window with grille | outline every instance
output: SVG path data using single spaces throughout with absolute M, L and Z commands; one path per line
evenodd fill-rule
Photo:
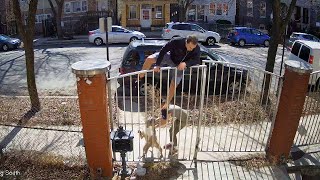
M 156 12 L 155 17 L 158 19 L 162 19 L 162 6 L 156 6 L 155 10 L 156 8 Z
M 217 4 L 217 9 L 216 14 L 218 15 L 222 15 L 222 4 L 220 3 Z
M 137 17 L 137 9 L 136 5 L 130 5 L 129 11 L 130 9 L 129 14 L 129 19 L 136 19 Z
M 216 7 L 215 3 L 210 3 L 209 10 L 210 15 L 215 15 L 216 12 L 215 7 Z
M 266 2 L 260 2 L 260 18 L 265 18 L 266 16 Z

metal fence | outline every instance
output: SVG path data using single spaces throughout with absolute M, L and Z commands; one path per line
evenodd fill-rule
M 310 76 L 308 92 L 306 97 L 303 111 L 295 138 L 294 142 L 294 146 L 304 146 L 308 145 L 319 144 L 320 142 L 320 86 L 320 71 L 316 71 L 318 72 L 313 72 Z
M 78 98 L 69 96 L 40 96 L 41 111 L 30 108 L 30 100 L 28 96 L 0 96 L 1 107 L 0 110 L 0 160 L 1 162 L 0 169 L 13 169 L 20 172 L 19 176 L 23 179 L 34 179 L 49 178 L 63 179 L 66 177 L 72 177 L 76 178 L 84 175 L 86 170 L 86 159 L 82 131 L 78 102 Z M 63 166 L 70 169 L 67 171 L 52 173 L 52 169 Z M 31 170 L 36 168 L 38 171 Z M 41 173 L 38 172 L 41 168 Z
M 271 128 L 271 124 L 275 116 L 276 109 L 278 102 L 278 87 L 282 85 L 281 77 L 263 70 L 231 63 L 223 62 L 204 61 L 204 65 L 192 67 L 184 71 L 182 80 L 180 84 L 176 89 L 175 95 L 170 103 L 176 109 L 182 108 L 187 114 L 187 120 L 180 120 L 168 119 L 168 125 L 163 128 L 156 128 L 153 126 L 157 140 L 161 148 L 173 139 L 174 133 L 171 134 L 172 129 L 176 129 L 177 135 L 176 154 L 172 147 L 168 150 L 163 150 L 164 161 L 173 155 L 179 160 L 191 160 L 195 158 L 209 158 L 205 152 L 252 152 L 264 151 L 268 140 Z M 174 68 L 163 68 L 159 74 L 152 71 L 142 71 L 109 78 L 109 96 L 112 121 L 112 126 L 115 130 L 118 126 L 124 126 L 125 129 L 133 131 L 135 135 L 134 144 L 134 151 L 129 153 L 127 157 L 129 161 L 139 161 L 143 155 L 143 148 L 146 143 L 146 139 L 138 137 L 139 131 L 147 131 L 146 126 L 147 120 L 151 117 L 156 118 L 160 117 L 160 110 L 164 101 L 168 102 L 169 86 L 171 77 L 175 77 L 177 70 Z M 145 157 L 151 157 L 156 159 L 162 157 L 156 147 L 150 149 Z M 262 93 L 266 85 L 265 77 L 270 77 L 269 89 L 263 97 Z M 147 76 L 136 84 L 135 83 L 138 73 L 143 73 Z M 120 160 L 119 155 L 114 154 L 115 160 Z M 153 125 L 158 123 L 156 120 Z

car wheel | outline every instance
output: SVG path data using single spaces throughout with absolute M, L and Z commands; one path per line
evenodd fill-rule
M 264 46 L 267 47 L 269 47 L 269 40 L 265 40 L 264 42 Z
M 103 40 L 101 38 L 98 38 L 94 39 L 94 44 L 97 46 L 101 46 L 103 44 Z
M 147 83 L 144 83 L 140 85 L 139 89 L 139 93 L 142 97 L 143 96 L 147 95 L 146 89 L 150 89 L 148 88 L 153 86 L 149 83 L 145 84 Z
M 240 47 L 244 47 L 245 45 L 245 40 L 241 39 L 241 41 L 240 39 L 238 43 Z
M 130 42 L 137 40 L 138 40 L 138 38 L 134 36 L 130 38 Z
M 4 51 L 8 51 L 9 49 L 8 45 L 4 44 L 2 47 L 3 52 Z
M 212 46 L 216 43 L 216 42 L 215 38 L 211 37 L 207 38 L 207 39 L 206 43 L 207 41 L 207 45 Z

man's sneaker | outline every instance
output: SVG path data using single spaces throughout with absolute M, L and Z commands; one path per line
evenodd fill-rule
M 161 118 L 165 120 L 167 119 L 167 109 L 161 109 Z

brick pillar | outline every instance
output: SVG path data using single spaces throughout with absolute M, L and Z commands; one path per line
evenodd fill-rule
M 165 13 L 164 11 L 165 15 L 164 13 L 165 17 L 165 23 L 171 22 L 170 21 L 170 3 L 166 4 L 165 5 Z
M 127 4 L 125 3 L 123 4 L 122 4 L 121 19 L 121 25 L 122 27 L 126 27 L 127 25 L 127 17 L 128 19 L 127 14 L 129 16 L 127 13 Z
M 308 63 L 289 60 L 285 62 L 285 69 L 284 80 L 279 103 L 278 110 L 275 121 L 274 126 L 267 151 L 267 158 L 273 162 L 281 163 L 282 159 L 287 159 L 291 149 L 294 139 L 299 123 L 300 118 L 302 113 L 306 95 L 307 94 L 309 78 L 312 71 L 311 67 Z
M 108 61 L 89 60 L 87 61 L 82 61 L 72 64 L 72 72 L 76 74 L 81 120 L 83 128 L 83 136 L 87 161 L 90 169 L 90 173 L 92 180 L 101 177 L 112 178 L 113 167 L 112 162 L 112 153 L 110 139 L 110 132 L 107 101 L 106 86 L 107 85 L 106 78 L 106 72 L 110 65 Z

